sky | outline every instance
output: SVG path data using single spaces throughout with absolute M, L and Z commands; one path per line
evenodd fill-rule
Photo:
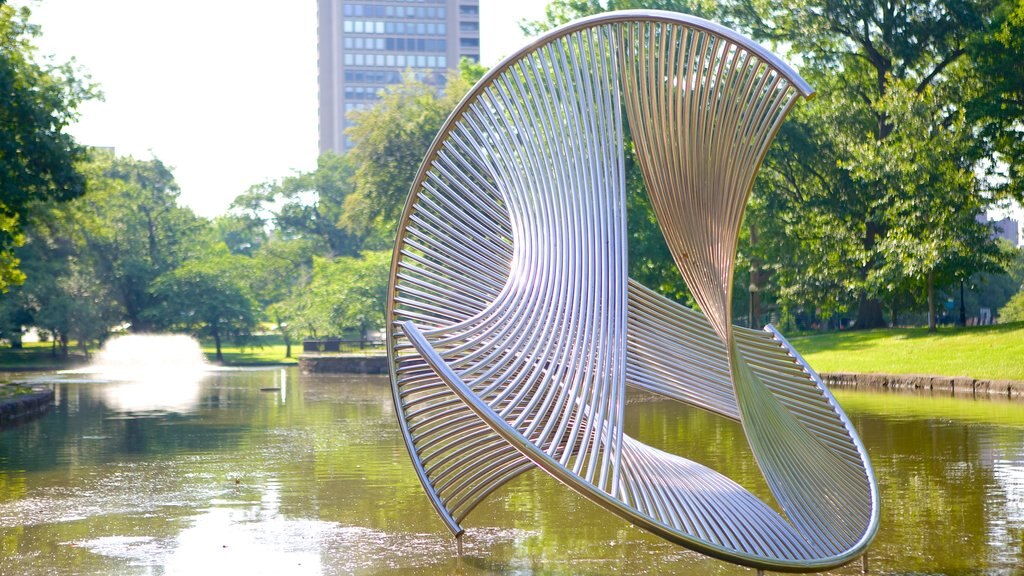
M 43 28 L 37 43 L 41 53 L 54 55 L 58 62 L 74 59 L 104 94 L 104 100 L 83 103 L 78 121 L 69 131 L 81 144 L 113 147 L 118 154 L 148 159 L 154 156 L 172 167 L 181 190 L 180 201 L 201 216 L 212 217 L 225 212 L 234 198 L 253 185 L 315 168 L 317 153 L 317 104 L 316 0 L 178 0 L 172 3 L 137 0 L 23 0 L 9 3 L 32 8 L 32 21 Z M 481 0 L 481 60 L 491 66 L 524 43 L 517 21 L 541 19 L 547 0 Z

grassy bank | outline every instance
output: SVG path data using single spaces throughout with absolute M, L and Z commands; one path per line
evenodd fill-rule
M 292 358 L 286 357 L 286 347 L 281 337 L 276 335 L 253 336 L 245 344 L 239 344 L 228 342 L 222 342 L 222 354 L 226 365 L 238 366 L 251 365 L 293 364 L 297 362 L 296 358 L 302 351 L 302 343 L 293 344 L 291 348 Z M 210 362 L 214 362 L 216 358 L 216 348 L 213 340 L 202 340 L 201 345 L 204 353 Z
M 925 328 L 891 329 L 831 333 L 790 338 L 790 341 L 814 369 L 820 372 L 844 372 L 939 375 L 994 379 L 1024 380 L 1024 321 L 994 326 L 959 328 L 941 328 L 937 333 L 929 334 Z
M 77 350 L 70 350 L 68 357 L 64 358 L 58 354 L 54 356 L 51 343 L 45 342 L 24 343 L 23 349 L 14 349 L 7 347 L 0 347 L 0 371 L 10 372 L 71 369 L 85 364 L 87 359 Z
M 789 340 L 815 369 L 821 372 L 845 372 L 940 375 L 995 379 L 1024 380 L 1024 322 L 993 326 L 965 328 L 943 328 L 931 335 L 923 328 L 843 332 L 795 337 Z M 279 335 L 257 336 L 245 344 L 225 343 L 222 347 L 225 364 L 235 366 L 279 364 L 293 364 L 301 351 L 301 344 L 292 345 L 292 358 L 285 357 L 286 349 Z M 84 364 L 86 359 L 76 353 L 67 359 L 52 356 L 50 343 L 27 343 L 22 351 L 0 347 L 0 371 L 57 370 Z M 212 362 L 215 358 L 215 348 L 212 341 L 202 341 L 203 351 Z
M 23 349 L 14 349 L 7 347 L 0 347 L 0 372 L 11 372 L 70 369 L 86 365 L 88 361 L 73 342 L 67 358 L 52 354 L 52 344 L 45 342 L 24 343 Z M 295 356 L 301 353 L 301 344 L 291 346 L 293 358 L 286 358 L 286 347 L 279 336 L 270 335 L 253 337 L 243 345 L 229 342 L 222 345 L 224 364 L 235 366 L 252 366 L 296 363 Z M 210 362 L 215 362 L 216 350 L 212 341 L 201 341 L 202 350 Z M 98 350 L 90 350 L 90 354 L 95 354 Z

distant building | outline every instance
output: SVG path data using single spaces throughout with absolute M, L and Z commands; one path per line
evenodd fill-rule
M 998 220 L 990 220 L 986 214 L 982 214 L 977 217 L 978 222 L 991 224 L 993 228 L 992 235 L 993 238 L 1002 238 L 1008 240 L 1015 246 L 1021 245 L 1020 236 L 1019 223 L 1012 218 L 1008 217 Z
M 346 152 L 352 144 L 343 132 L 349 125 L 347 112 L 372 105 L 378 99 L 378 92 L 387 85 L 400 82 L 404 71 L 410 68 L 421 80 L 440 86 L 444 83 L 446 70 L 456 68 L 462 57 L 479 62 L 480 46 L 479 21 L 479 0 L 318 0 L 319 151 Z

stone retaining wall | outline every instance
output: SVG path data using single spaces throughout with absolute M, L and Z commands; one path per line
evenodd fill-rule
M 957 394 L 1004 396 L 1012 398 L 1024 399 L 1024 381 L 977 379 L 966 377 L 957 377 L 922 375 L 864 374 L 858 373 L 820 373 L 820 377 L 828 387 L 844 388 L 926 390 L 948 392 Z
M 376 374 L 388 374 L 388 368 L 386 355 L 370 356 L 304 355 L 298 357 L 298 362 L 301 372 L 305 374 L 328 373 Z
M 43 412 L 49 409 L 54 399 L 54 391 L 49 389 L 41 389 L 29 393 L 0 401 L 0 425 L 6 425 Z

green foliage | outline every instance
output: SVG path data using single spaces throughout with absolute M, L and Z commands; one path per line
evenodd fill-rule
M 1000 309 L 998 314 L 1001 322 L 1020 322 L 1024 321 L 1024 288 L 1008 301 L 1006 305 Z
M 189 209 L 178 206 L 179 190 L 169 169 L 159 159 L 139 160 L 129 157 L 116 157 L 110 153 L 94 150 L 91 161 L 80 168 L 88 180 L 88 194 L 72 205 L 64 224 L 70 225 L 69 234 L 77 246 L 79 258 L 88 262 L 99 281 L 108 287 L 122 307 L 133 332 L 149 332 L 159 321 L 150 311 L 159 306 L 159 298 L 150 290 L 157 277 L 173 270 L 183 262 L 201 251 L 200 239 L 205 232 L 207 224 L 195 216 Z
M 84 100 L 95 97 L 94 90 L 82 80 L 70 64 L 55 64 L 52 60 L 39 58 L 33 42 L 40 34 L 39 28 L 29 22 L 30 12 L 27 8 L 16 9 L 0 2 L 0 134 L 0 294 L 26 278 L 18 269 L 19 261 L 12 253 L 24 240 L 21 230 L 36 203 L 64 201 L 80 196 L 84 191 L 84 179 L 73 167 L 82 150 L 65 130 L 74 119 L 77 106 Z
M 281 334 L 286 348 L 286 356 L 291 357 L 291 344 L 297 338 L 303 336 L 298 332 L 299 326 L 292 317 L 293 311 L 283 303 L 301 291 L 305 290 L 310 281 L 312 274 L 314 252 L 311 241 L 303 239 L 286 240 L 278 237 L 273 237 L 265 243 L 252 259 L 249 284 L 267 318 L 273 322 L 277 331 Z
M 913 5 L 809 0 L 786 4 L 756 0 L 742 0 L 724 5 L 724 15 L 758 38 L 786 48 L 802 64 L 801 73 L 819 92 L 814 100 L 798 107 L 782 128 L 755 188 L 764 209 L 748 212 L 748 219 L 773 245 L 757 249 L 772 270 L 771 282 L 786 306 L 817 308 L 824 317 L 856 307 L 858 328 L 881 325 L 881 299 L 921 306 L 924 292 L 999 266 L 995 246 L 973 219 L 991 199 L 985 167 L 990 158 L 967 111 L 982 80 L 966 57 L 970 39 L 989 30 L 993 3 L 986 0 L 966 3 L 937 0 Z
M 384 89 L 375 107 L 352 112 L 350 116 L 356 123 L 347 131 L 356 144 L 349 156 L 356 169 L 354 175 L 355 193 L 346 199 L 342 225 L 353 233 L 369 234 L 374 230 L 387 241 L 377 249 L 389 246 L 395 234 L 396 221 L 425 155 L 445 120 L 470 88 L 469 80 L 450 72 L 444 91 L 439 94 L 437 88 L 407 75 L 403 82 Z
M 474 85 L 488 72 L 488 68 L 468 58 L 463 57 L 459 62 L 458 69 L 460 78 L 466 82 L 470 86 Z
M 980 81 L 968 111 L 971 120 L 979 125 L 979 135 L 989 145 L 999 161 L 990 167 L 1002 177 L 994 180 L 1000 194 L 1024 201 L 1024 4 L 1018 0 L 1004 0 L 998 3 L 992 14 L 991 30 L 974 35 L 966 48 Z
M 371 330 L 381 330 L 384 326 L 384 307 L 391 256 L 389 251 L 367 251 L 359 258 L 344 257 L 331 260 L 319 257 L 314 259 L 312 280 L 309 285 L 298 291 L 290 298 L 271 307 L 272 314 L 283 319 L 302 334 L 314 337 L 343 335 L 347 332 L 354 332 L 364 338 Z
M 319 157 L 314 171 L 289 176 L 280 181 L 255 185 L 233 202 L 233 229 L 243 234 L 240 238 L 229 240 L 237 251 L 248 242 L 258 241 L 268 222 L 272 222 L 277 234 L 285 238 L 303 238 L 315 241 L 317 251 L 328 256 L 352 256 L 360 250 L 368 234 L 368 230 L 344 225 L 345 203 L 355 190 L 352 178 L 355 167 L 351 158 L 327 152 Z
M 188 210 L 177 206 L 178 191 L 171 172 L 158 160 L 141 161 L 94 149 L 90 159 L 77 167 L 86 180 L 87 194 L 68 202 L 40 207 L 27 231 L 25 244 L 18 252 L 27 280 L 4 298 L 2 316 L 12 319 L 3 331 L 19 334 L 22 326 L 33 325 L 51 332 L 65 355 L 69 342 L 76 341 L 84 349 L 100 342 L 113 330 L 127 324 L 132 331 L 147 331 L 173 323 L 162 316 L 164 295 L 154 289 L 157 278 L 178 268 L 182 263 L 211 249 L 212 229 Z
M 159 308 L 151 313 L 165 324 L 161 327 L 176 331 L 183 331 L 211 337 L 215 340 L 217 361 L 223 360 L 221 349 L 222 340 L 230 337 L 237 341 L 251 334 L 257 323 L 257 304 L 246 282 L 250 264 L 247 258 L 230 254 L 224 249 L 184 263 L 159 277 L 153 284 L 153 293 L 162 301 Z

